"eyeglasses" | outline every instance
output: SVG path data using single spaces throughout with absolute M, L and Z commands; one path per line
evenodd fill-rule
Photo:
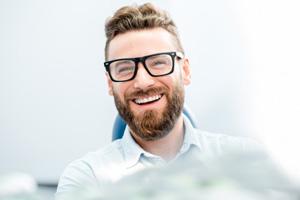
M 181 59 L 183 58 L 183 54 L 179 52 L 162 52 L 164 53 L 159 53 L 148 55 L 143 57 L 129 58 L 125 58 L 117 59 L 105 62 L 104 61 L 104 66 L 110 77 L 112 81 L 117 82 L 122 82 L 129 81 L 134 79 L 138 71 L 138 63 L 141 62 L 150 76 L 156 77 L 163 76 L 171 74 L 174 70 L 174 62 L 175 58 Z

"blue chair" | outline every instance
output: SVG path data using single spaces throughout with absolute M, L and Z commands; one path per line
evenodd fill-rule
M 122 138 L 125 130 L 126 124 L 126 123 L 120 115 L 118 114 L 115 119 L 115 121 L 113 126 L 112 137 L 112 141 Z M 196 121 L 195 117 L 190 110 L 186 105 L 184 105 L 183 112 L 183 113 L 190 121 L 193 127 L 196 128 L 198 127 Z

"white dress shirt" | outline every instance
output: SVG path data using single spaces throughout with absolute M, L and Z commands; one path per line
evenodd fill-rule
M 56 195 L 56 200 L 60 197 L 76 191 L 86 187 L 101 187 L 103 184 L 115 182 L 122 178 L 147 167 L 163 165 L 168 163 L 160 157 L 145 151 L 138 145 L 132 137 L 127 126 L 123 138 L 114 141 L 108 145 L 94 152 L 89 153 L 83 157 L 70 163 L 64 171 L 60 179 Z M 217 156 L 226 152 L 255 150 L 258 146 L 251 139 L 220 134 L 210 133 L 196 129 L 192 126 L 188 118 L 184 116 L 184 139 L 182 147 L 176 156 L 171 162 L 190 156 L 194 158 L 199 159 L 204 162 L 209 159 Z

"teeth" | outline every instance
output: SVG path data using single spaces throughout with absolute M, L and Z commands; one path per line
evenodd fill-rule
M 160 99 L 162 95 L 156 95 L 154 96 L 149 97 L 145 98 L 141 98 L 133 100 L 135 101 L 135 103 L 140 104 L 151 102 L 156 100 Z

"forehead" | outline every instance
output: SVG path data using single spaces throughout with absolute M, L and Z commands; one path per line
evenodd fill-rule
M 108 52 L 108 60 L 111 60 L 120 58 L 139 57 L 147 55 L 161 52 L 174 51 L 176 50 L 176 44 L 173 36 L 167 31 L 161 28 L 153 28 L 155 29 L 150 29 L 134 31 L 131 31 L 118 35 L 110 42 Z

